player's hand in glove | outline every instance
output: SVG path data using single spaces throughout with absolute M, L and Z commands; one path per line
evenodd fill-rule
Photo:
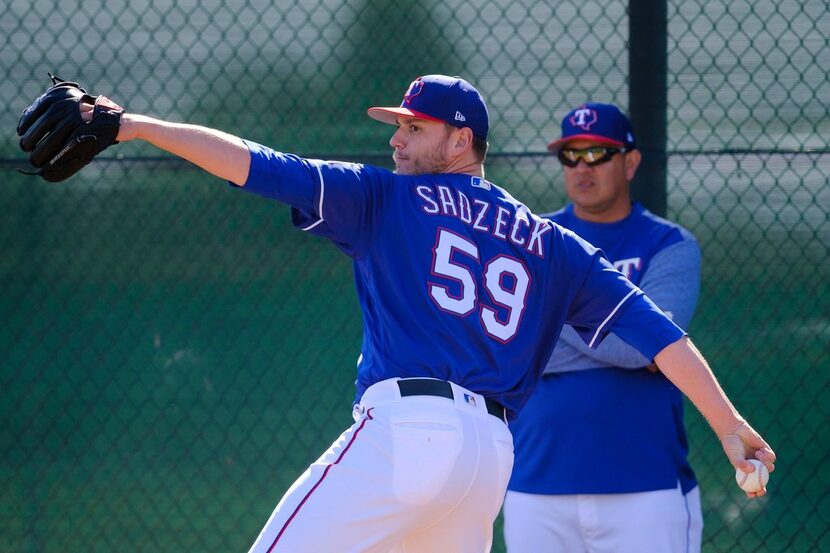
M 77 83 L 65 81 L 50 74 L 53 84 L 50 88 L 23 111 L 17 126 L 21 150 L 31 153 L 28 160 L 38 171 L 23 173 L 40 176 L 51 183 L 68 179 L 86 165 L 99 153 L 116 142 L 124 109 L 104 96 L 91 96 Z M 87 113 L 82 114 L 82 105 L 87 111 L 91 105 L 91 116 Z

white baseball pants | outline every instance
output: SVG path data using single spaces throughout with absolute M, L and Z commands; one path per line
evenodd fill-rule
M 430 396 L 401 397 L 396 378 L 371 385 L 355 410 L 355 422 L 290 488 L 279 503 L 249 553 L 337 553 L 362 552 L 427 553 L 487 553 L 492 545 L 492 527 L 503 501 L 513 462 L 512 437 L 505 422 L 487 412 L 483 397 L 452 384 L 455 399 Z
M 504 534 L 508 553 L 637 553 L 650 552 L 673 553 L 700 553 L 703 526 L 699 488 L 695 487 L 684 495 L 678 485 L 676 489 L 617 494 L 573 495 L 543 495 L 508 491 L 504 504 Z

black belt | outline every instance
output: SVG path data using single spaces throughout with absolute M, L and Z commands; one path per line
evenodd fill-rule
M 397 380 L 401 397 L 414 396 L 431 396 L 444 397 L 450 399 L 454 399 L 453 390 L 449 382 L 441 380 L 422 378 L 411 378 Z M 507 421 L 504 407 L 497 402 L 488 398 L 484 399 L 487 412 L 503 421 Z

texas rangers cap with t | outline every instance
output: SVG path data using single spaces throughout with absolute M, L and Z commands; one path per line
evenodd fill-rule
M 411 83 L 404 96 L 400 107 L 373 107 L 368 109 L 368 116 L 385 123 L 395 124 L 397 117 L 401 116 L 440 121 L 459 128 L 469 127 L 475 136 L 486 141 L 489 129 L 489 114 L 483 98 L 475 88 L 462 78 L 436 74 L 419 77 Z
M 547 145 L 550 152 L 556 152 L 571 140 L 583 139 L 631 150 L 636 148 L 632 127 L 628 117 L 621 112 L 615 105 L 590 102 L 582 105 L 569 112 L 563 119 L 561 125 L 561 138 Z

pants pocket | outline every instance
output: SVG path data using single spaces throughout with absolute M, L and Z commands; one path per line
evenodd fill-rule
M 442 492 L 448 491 L 452 474 L 462 449 L 462 431 L 456 426 L 442 422 L 428 421 L 410 421 L 393 424 L 393 486 L 395 495 L 400 502 L 409 505 L 420 505 L 435 501 Z

